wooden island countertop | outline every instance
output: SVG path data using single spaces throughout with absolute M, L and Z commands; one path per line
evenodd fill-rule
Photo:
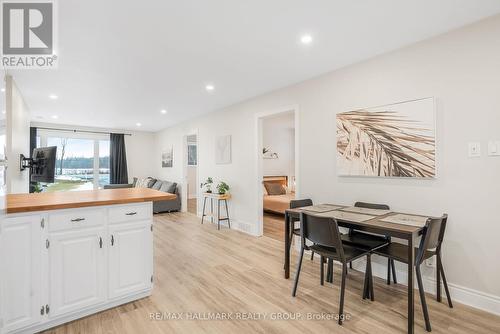
M 134 203 L 175 199 L 177 195 L 163 192 L 147 188 L 125 188 L 121 189 L 110 189 L 81 191 L 22 194 L 7 194 L 7 214 L 16 213 L 75 208 L 108 205 Z

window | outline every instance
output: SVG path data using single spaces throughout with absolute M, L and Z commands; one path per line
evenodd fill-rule
M 108 185 L 110 182 L 110 140 L 99 140 L 99 175 L 98 179 L 99 189 L 103 188 L 104 185 Z
M 57 146 L 57 152 L 55 176 L 55 183 L 48 185 L 46 191 L 90 190 L 94 189 L 93 181 L 94 167 L 94 162 L 93 141 L 86 139 L 80 139 L 53 137 L 47 137 L 47 146 Z
M 55 171 L 55 183 L 45 185 L 45 192 L 90 190 L 95 189 L 101 189 L 104 185 L 109 184 L 109 159 L 110 145 L 106 135 L 98 135 L 74 133 L 69 134 L 63 131 L 49 130 L 40 130 L 39 135 L 40 140 L 37 140 L 37 147 L 53 146 L 57 146 L 57 151 Z
M 197 148 L 196 144 L 188 144 L 188 166 L 196 166 L 197 164 Z

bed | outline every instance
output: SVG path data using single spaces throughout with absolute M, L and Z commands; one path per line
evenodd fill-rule
M 290 208 L 290 201 L 295 198 L 295 193 L 288 190 L 288 176 L 265 176 L 263 179 L 264 192 L 263 201 L 263 208 L 265 212 L 269 212 L 273 213 L 284 214 L 286 209 Z

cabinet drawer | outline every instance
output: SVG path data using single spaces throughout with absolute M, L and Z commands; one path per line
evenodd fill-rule
M 127 222 L 152 219 L 152 208 L 151 203 L 144 203 L 140 204 L 134 204 L 121 206 L 111 207 L 109 210 L 109 219 L 110 223 L 114 223 Z
M 54 231 L 77 229 L 89 227 L 94 227 L 104 225 L 105 219 L 105 213 L 104 209 L 100 208 L 100 209 L 93 208 L 91 209 L 85 209 L 69 210 L 61 212 L 53 213 L 49 214 L 48 218 L 49 222 L 49 231 L 53 232 Z

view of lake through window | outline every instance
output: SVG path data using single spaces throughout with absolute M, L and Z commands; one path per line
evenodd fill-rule
M 55 182 L 44 187 L 44 192 L 65 191 L 74 191 L 100 189 L 105 185 L 109 183 L 110 172 L 109 167 L 109 157 L 110 147 L 109 140 L 88 139 L 82 138 L 52 137 L 46 137 L 44 141 L 46 141 L 46 146 L 57 146 L 57 152 L 55 172 Z

